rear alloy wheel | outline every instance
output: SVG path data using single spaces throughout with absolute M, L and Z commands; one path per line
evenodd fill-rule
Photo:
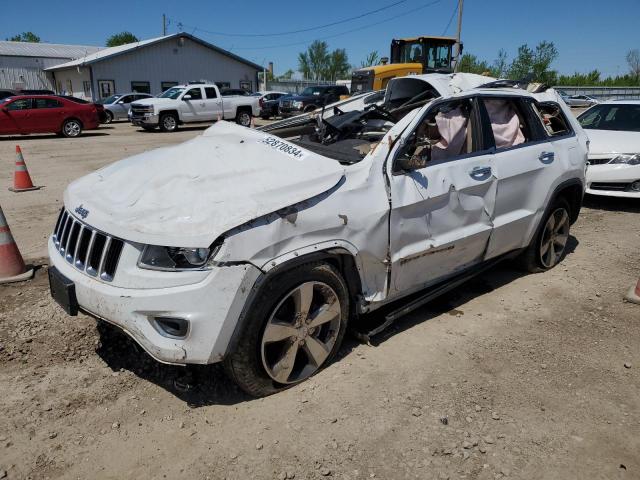
M 106 124 L 111 124 L 114 119 L 113 113 L 112 113 L 109 111 L 105 111 L 105 115 L 104 122 Z
M 349 314 L 349 299 L 347 286 L 339 272 L 332 266 L 323 262 L 314 262 L 297 267 L 282 273 L 268 281 L 247 309 L 247 316 L 243 328 L 239 333 L 237 348 L 225 358 L 225 368 L 230 377 L 246 392 L 255 396 L 265 396 L 306 380 L 329 363 L 339 348 L 345 333 Z
M 82 130 L 82 126 L 79 120 L 71 119 L 64 122 L 62 129 L 62 133 L 65 137 L 69 138 L 73 138 L 77 137 L 81 134 Z
M 169 114 L 165 114 L 161 116 L 160 121 L 160 129 L 164 132 L 171 132 L 176 131 L 178 126 L 178 122 L 177 118 L 175 114 Z
M 564 254 L 569 235 L 570 224 L 570 220 L 568 212 L 563 206 L 555 210 L 548 218 L 542 233 L 539 249 L 540 262 L 546 270 L 554 267 L 560 260 Z
M 236 119 L 236 123 L 240 125 L 245 127 L 249 127 L 251 124 L 251 116 L 247 111 L 243 110 L 238 112 L 237 111 Z
M 565 254 L 569 236 L 571 221 L 570 208 L 568 202 L 563 198 L 559 198 L 552 204 L 542 222 L 532 242 L 519 257 L 519 262 L 522 268 L 532 273 L 542 272 L 552 268 L 560 262 Z

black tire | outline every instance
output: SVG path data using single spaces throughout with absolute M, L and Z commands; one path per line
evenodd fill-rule
M 266 120 L 267 120 L 272 117 L 269 115 L 261 115 L 261 119 Z
M 178 128 L 178 118 L 176 114 L 172 113 L 165 113 L 160 116 L 159 124 L 161 131 L 166 132 L 175 132 Z
M 551 242 L 548 248 L 555 248 L 554 240 L 547 237 L 547 232 L 546 228 L 552 215 L 558 215 L 557 211 L 564 210 L 567 218 L 566 235 L 568 240 L 571 221 L 571 210 L 568 201 L 563 197 L 558 197 L 547 210 L 530 244 L 518 258 L 517 263 L 523 269 L 531 273 L 539 273 L 550 269 L 554 267 L 562 261 L 566 253 L 567 240 L 564 244 L 555 261 L 551 265 L 542 258 L 543 243 Z
M 237 111 L 235 119 L 236 123 L 242 126 L 246 127 L 250 127 L 252 115 L 249 111 L 244 109 L 241 109 Z
M 68 138 L 75 138 L 79 136 L 82 132 L 82 123 L 78 120 L 74 118 L 65 120 L 62 126 L 61 134 Z
M 112 113 L 109 111 L 105 110 L 104 115 L 104 124 L 109 124 L 113 122 L 114 118 L 113 113 Z
M 240 388 L 250 395 L 258 397 L 266 396 L 283 390 L 303 381 L 319 372 L 331 362 L 340 347 L 346 331 L 350 306 L 347 286 L 339 272 L 332 266 L 323 262 L 314 262 L 295 267 L 272 278 L 263 286 L 250 306 L 235 351 L 225 359 L 224 364 L 227 374 Z M 272 317 L 293 291 L 310 282 L 317 282 L 321 289 L 328 285 L 339 301 L 340 319 L 339 328 L 332 330 L 335 341 L 328 355 L 315 370 L 299 380 L 286 383 L 280 383 L 273 379 L 267 371 L 262 351 L 265 330 Z M 303 351 L 302 359 L 309 358 L 304 344 L 299 351 Z M 295 353 L 294 360 L 301 360 Z M 301 322 L 304 326 L 305 319 Z

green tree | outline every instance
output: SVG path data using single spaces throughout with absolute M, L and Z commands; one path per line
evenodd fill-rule
M 473 73 L 478 74 L 482 74 L 491 73 L 491 68 L 486 60 L 479 60 L 477 56 L 469 53 L 466 53 L 462 55 L 458 69 L 459 72 Z
M 140 41 L 137 37 L 130 32 L 124 30 L 123 32 L 115 34 L 109 37 L 106 42 L 106 47 L 112 47 L 132 43 Z
M 637 79 L 640 79 L 640 50 L 636 49 L 632 49 L 627 53 L 626 58 L 630 70 L 630 74 Z
M 286 80 L 290 80 L 292 77 L 294 73 L 295 72 L 291 69 L 288 69 L 287 71 L 278 77 L 279 79 Z
M 367 56 L 361 63 L 361 68 L 363 68 L 373 66 L 378 64 L 379 62 L 379 55 L 377 51 L 371 51 Z
M 542 41 L 533 50 L 526 44 L 521 45 L 518 49 L 517 54 L 509 68 L 508 75 L 511 79 L 518 80 L 524 79 L 550 84 L 554 84 L 557 79 L 557 72 L 550 69 L 551 64 L 558 56 L 558 52 L 553 42 Z
M 28 31 L 29 32 L 23 32 L 10 38 L 8 38 L 9 41 L 22 42 L 27 42 L 40 43 L 41 41 L 40 37 L 32 32 Z
M 330 53 L 327 68 L 324 74 L 325 79 L 334 81 L 338 79 L 343 79 L 348 78 L 351 68 L 351 67 L 348 61 L 348 57 L 345 49 L 337 49 Z
M 504 49 L 500 49 L 498 53 L 498 57 L 494 61 L 492 69 L 492 73 L 495 77 L 502 78 L 506 76 L 508 71 L 507 53 Z

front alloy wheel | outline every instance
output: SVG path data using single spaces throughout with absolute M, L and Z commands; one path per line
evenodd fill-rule
M 332 351 L 340 332 L 341 320 L 341 306 L 336 292 L 328 285 L 322 282 L 313 281 L 304 283 L 292 290 L 275 307 L 267 323 L 262 336 L 261 347 L 261 355 L 263 366 L 268 375 L 279 384 L 290 384 L 300 382 L 315 373 L 323 364 Z
M 246 309 L 246 316 L 243 320 L 237 343 L 226 357 L 224 365 L 228 375 L 246 392 L 254 396 L 270 395 L 307 379 L 329 364 L 339 349 L 346 330 L 350 308 L 350 300 L 348 288 L 341 274 L 334 266 L 324 262 L 310 262 L 289 269 L 266 279 Z
M 64 123 L 62 131 L 64 136 L 69 138 L 73 138 L 79 136 L 82 130 L 82 126 L 78 120 L 72 119 L 73 120 L 68 120 Z
M 162 116 L 160 123 L 161 129 L 165 132 L 172 132 L 176 130 L 178 125 L 177 118 L 172 114 L 167 114 Z
M 251 116 L 248 112 L 244 111 L 242 111 L 237 113 L 237 123 L 242 126 L 247 127 L 249 127 L 251 123 Z
M 569 236 L 570 220 L 568 212 L 564 207 L 559 207 L 549 217 L 543 230 L 539 249 L 540 261 L 545 268 L 549 269 L 555 266 L 563 256 Z

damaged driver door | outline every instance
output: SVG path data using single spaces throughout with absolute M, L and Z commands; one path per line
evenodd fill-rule
M 494 173 L 494 157 L 487 146 L 486 133 L 482 131 L 476 98 L 466 98 L 439 102 L 433 105 L 408 128 L 390 156 L 390 186 L 391 196 L 390 235 L 391 277 L 388 296 L 393 296 L 422 288 L 456 274 L 468 267 L 483 261 L 492 230 L 492 219 L 496 195 L 497 182 Z

